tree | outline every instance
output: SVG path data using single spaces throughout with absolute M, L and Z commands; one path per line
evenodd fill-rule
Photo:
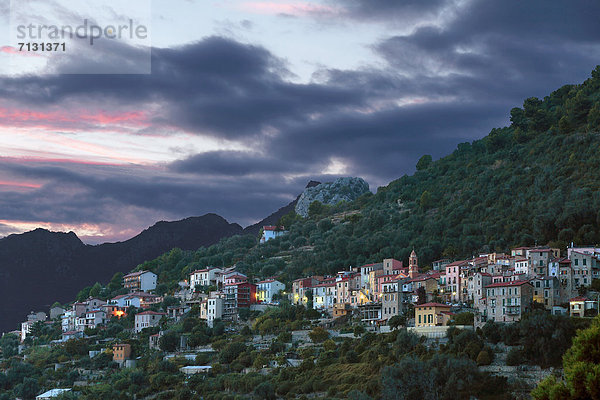
M 572 399 L 598 399 L 600 396 L 600 345 L 600 319 L 595 318 L 592 326 L 587 329 L 580 331 L 573 340 L 573 344 L 563 357 L 564 380 L 559 381 L 553 376 L 544 379 L 531 394 L 533 398 L 537 400 Z
M 321 343 L 328 339 L 330 335 L 328 331 L 321 327 L 317 326 L 308 334 L 311 340 L 315 343 Z
M 416 165 L 416 169 L 419 171 L 427 169 L 431 165 L 432 161 L 432 156 L 430 155 L 423 155 L 418 161 Z
M 26 400 L 35 399 L 35 398 L 39 391 L 39 387 L 37 379 L 28 377 L 25 377 L 22 383 L 18 384 L 15 388 L 15 393 L 19 396 Z
M 398 315 L 395 315 L 388 320 L 388 324 L 393 330 L 397 329 L 401 326 L 404 325 L 406 318 L 402 316 Z
M 236 342 L 228 343 L 219 354 L 219 361 L 222 363 L 229 364 L 233 362 L 241 353 L 245 352 L 247 348 L 244 343 Z
M 273 386 L 270 382 L 262 382 L 255 388 L 254 393 L 255 397 L 259 399 L 272 400 L 276 399 L 277 397 L 275 394 L 275 390 Z
M 480 366 L 487 365 L 491 364 L 491 363 L 493 359 L 493 355 L 490 350 L 486 349 L 482 349 L 478 354 L 476 358 L 476 364 Z
M 429 191 L 425 190 L 421 195 L 419 205 L 420 203 L 421 208 L 426 209 L 430 208 L 431 207 L 433 202 L 431 193 Z
M 463 312 L 456 314 L 453 318 L 451 322 L 452 325 L 468 325 L 472 326 L 474 322 L 474 314 L 470 312 Z
M 178 334 L 172 331 L 169 331 L 159 338 L 159 347 L 162 351 L 169 352 L 175 352 L 179 345 L 180 339 Z
M 107 286 L 110 291 L 113 292 L 117 291 L 123 288 L 123 276 L 124 276 L 122 272 L 116 272 L 111 279 Z
M 96 282 L 91 288 L 89 292 L 89 296 L 95 298 L 99 296 L 101 292 L 102 288 L 102 286 L 100 283 Z

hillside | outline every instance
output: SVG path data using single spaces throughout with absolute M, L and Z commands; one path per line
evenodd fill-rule
M 74 233 L 56 233 L 41 229 L 0 239 L 0 304 L 6 305 L 0 308 L 0 332 L 16 329 L 28 313 L 33 310 L 47 310 L 54 301 L 71 301 L 80 289 L 96 281 L 104 282 L 109 280 L 115 272 L 127 272 L 140 263 L 154 258 L 174 247 L 190 250 L 216 243 L 223 237 L 241 233 L 242 229 L 239 225 L 230 223 L 215 214 L 208 214 L 201 217 L 195 217 L 173 222 L 160 222 L 149 228 L 130 240 L 93 246 L 83 244 Z
M 342 269 L 391 257 L 406 261 L 413 247 L 417 250 L 421 266 L 442 257 L 457 258 L 490 251 L 506 251 L 513 245 L 551 244 L 563 248 L 569 243 L 592 244 L 600 242 L 600 133 L 600 66 L 584 84 L 564 86 L 543 99 L 531 98 L 525 100 L 523 107 L 511 109 L 511 126 L 492 130 L 488 136 L 470 143 L 461 143 L 453 153 L 434 162 L 427 154 L 421 158 L 413 175 L 407 175 L 379 189 L 375 195 L 367 193 L 353 202 L 334 206 L 311 207 L 313 212 L 305 219 L 289 214 L 284 217 L 286 227 L 291 225 L 289 234 L 260 246 L 254 246 L 242 238 L 230 238 L 213 247 L 182 255 L 181 263 L 188 262 L 191 266 L 204 265 L 237 264 L 241 270 L 257 277 L 263 277 L 279 273 L 284 280 L 310 274 L 330 274 Z M 156 259 L 151 265 L 161 271 L 171 270 L 168 264 Z M 356 211 L 357 215 L 338 217 L 350 211 Z

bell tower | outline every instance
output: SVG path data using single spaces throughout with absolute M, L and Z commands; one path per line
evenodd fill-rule
M 418 259 L 416 253 L 413 249 L 410 255 L 409 260 L 409 274 L 410 278 L 414 278 L 416 276 L 415 275 L 419 274 Z

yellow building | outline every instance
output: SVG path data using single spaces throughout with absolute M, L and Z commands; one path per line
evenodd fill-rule
M 439 303 L 427 303 L 415 306 L 415 326 L 418 327 L 446 326 L 451 317 L 450 309 L 450 305 L 447 305 Z
M 114 345 L 113 346 L 113 361 L 118 362 L 122 362 L 130 358 L 131 352 L 131 345 L 129 344 L 116 344 Z

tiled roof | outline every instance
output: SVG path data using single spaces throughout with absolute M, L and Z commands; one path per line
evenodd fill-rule
M 570 298 L 570 302 L 579 302 L 588 301 L 587 297 L 579 296 L 571 299 Z
M 136 317 L 138 315 L 167 315 L 164 313 L 152 311 L 145 311 L 137 314 L 136 313 Z
M 145 273 L 149 273 L 151 271 L 140 271 L 132 273 L 123 276 L 123 278 L 131 278 L 139 276 Z

